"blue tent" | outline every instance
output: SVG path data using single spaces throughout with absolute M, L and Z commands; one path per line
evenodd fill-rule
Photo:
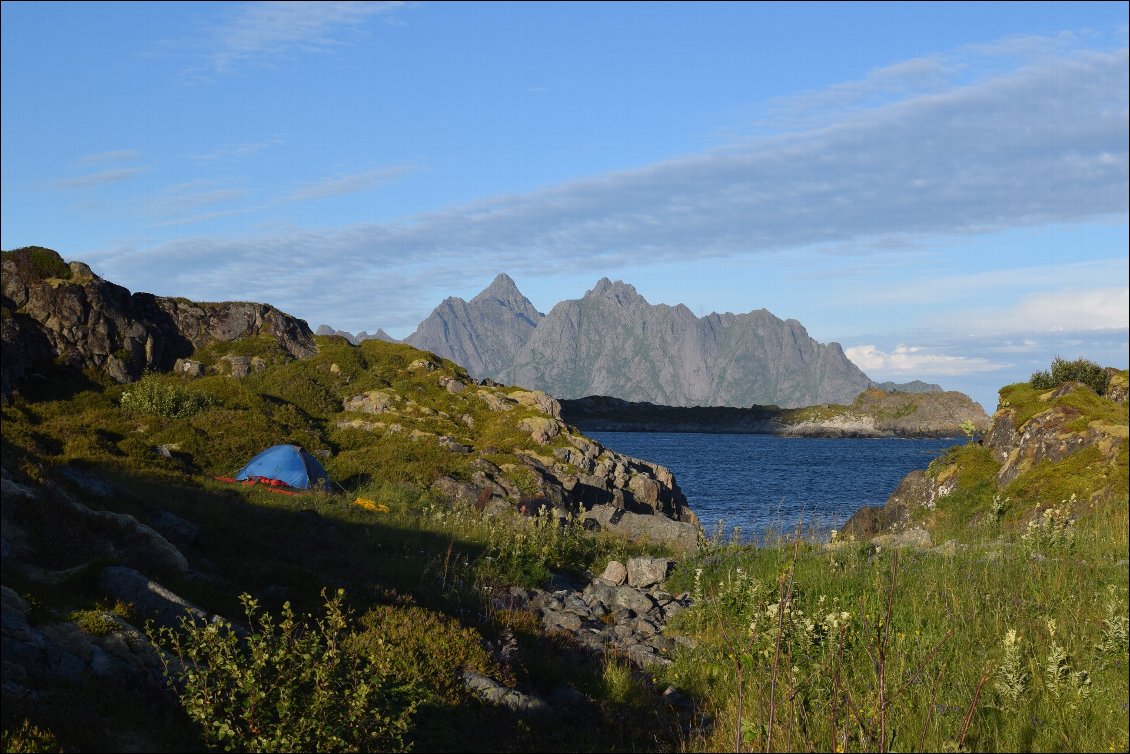
M 297 445 L 284 444 L 271 447 L 258 454 L 242 469 L 234 476 L 237 481 L 258 481 L 276 485 L 280 484 L 295 489 L 329 489 L 330 481 L 327 473 L 317 459 L 311 454 Z

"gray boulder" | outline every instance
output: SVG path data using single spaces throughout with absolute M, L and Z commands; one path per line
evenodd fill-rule
M 541 715 L 549 712 L 553 709 L 543 700 L 536 696 L 523 693 L 505 686 L 497 681 L 474 671 L 464 668 L 462 675 L 464 686 L 475 696 L 490 705 L 505 707 L 524 716 Z

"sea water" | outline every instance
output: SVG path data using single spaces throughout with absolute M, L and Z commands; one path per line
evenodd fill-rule
M 587 432 L 589 436 L 616 452 L 668 466 L 708 534 L 722 527 L 729 537 L 737 527 L 743 541 L 761 541 L 768 534 L 794 533 L 799 527 L 803 535 L 826 536 L 829 529 L 838 529 L 861 506 L 881 506 L 908 472 L 924 468 L 948 448 L 963 441 L 957 438 L 931 439 L 790 438 L 770 435 L 632 432 Z

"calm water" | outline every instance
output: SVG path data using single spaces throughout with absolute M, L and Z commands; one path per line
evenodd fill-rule
M 679 485 L 708 533 L 721 521 L 725 528 L 740 527 L 744 538 L 761 538 L 767 530 L 792 531 L 800 524 L 823 531 L 839 527 L 862 505 L 882 505 L 906 473 L 925 467 L 944 450 L 962 441 L 958 439 L 820 439 L 788 438 L 766 435 L 617 432 L 588 432 L 589 436 L 618 452 L 664 465 L 672 470 Z

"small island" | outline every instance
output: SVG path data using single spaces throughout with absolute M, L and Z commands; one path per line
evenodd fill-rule
M 873 438 L 884 437 L 927 438 L 958 437 L 984 433 L 991 420 L 979 405 L 961 392 L 906 392 L 872 387 L 860 393 L 850 405 L 826 404 L 797 408 L 755 405 L 747 408 L 710 406 L 678 407 L 626 401 L 606 396 L 596 396 L 560 401 L 563 419 L 587 432 L 611 431 L 764 434 L 799 437 Z

